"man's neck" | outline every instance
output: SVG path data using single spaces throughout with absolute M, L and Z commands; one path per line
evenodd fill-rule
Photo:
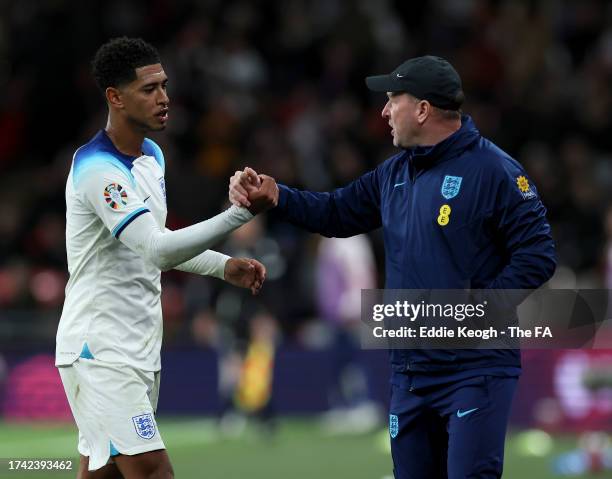
M 425 146 L 430 146 L 438 144 L 450 136 L 461 128 L 461 120 L 450 122 L 439 122 L 432 125 L 419 141 L 419 144 Z
M 115 118 L 111 119 L 111 116 L 109 115 L 105 131 L 118 151 L 129 156 L 138 157 L 142 155 L 142 144 L 144 140 L 144 133 L 136 131 L 127 124 Z

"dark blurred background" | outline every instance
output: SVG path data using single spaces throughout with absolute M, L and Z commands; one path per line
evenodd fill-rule
M 31 414 L 11 385 L 11 372 L 39 352 L 48 366 L 67 278 L 64 233 L 65 216 L 64 187 L 73 152 L 106 124 L 106 106 L 89 73 L 89 63 L 98 46 L 113 36 L 140 36 L 158 47 L 169 79 L 170 119 L 166 132 L 152 136 L 164 149 L 167 165 L 168 227 L 178 228 L 217 214 L 226 205 L 228 180 L 235 170 L 250 166 L 286 184 L 318 191 L 342 186 L 393 154 L 388 125 L 379 117 L 386 97 L 366 90 L 364 76 L 389 72 L 408 57 L 431 53 L 446 57 L 461 74 L 467 98 L 464 108 L 482 132 L 525 166 L 545 202 L 557 246 L 559 267 L 551 283 L 554 287 L 609 288 L 612 284 L 612 87 L 612 3 L 605 1 L 393 1 L 291 0 L 277 2 L 163 0 L 159 1 L 0 1 L 0 353 L 0 382 L 5 416 Z M 266 264 L 269 272 L 263 294 L 255 299 L 218 281 L 174 272 L 164 274 L 164 360 L 168 371 L 181 370 L 184 361 L 201 361 L 203 378 L 190 402 L 166 386 L 160 407 L 172 412 L 209 413 L 243 405 L 231 393 L 239 388 L 254 341 L 269 345 L 261 358 L 263 375 L 277 399 L 255 400 L 250 409 L 303 412 L 336 410 L 367 402 L 385 411 L 387 371 L 385 353 L 357 351 L 354 334 L 361 288 L 381 287 L 383 246 L 379 232 L 347 240 L 326 240 L 262 218 L 237 231 L 220 249 L 231 254 L 255 256 Z M 580 373 L 599 365 L 609 374 L 612 355 L 604 352 L 530 352 L 525 353 L 526 373 L 515 407 L 514 423 L 528 425 L 547 423 L 585 429 L 583 419 L 590 418 L 610 429 L 612 405 L 609 388 L 602 403 L 600 390 L 587 389 Z M 559 385 L 563 366 L 578 377 L 570 389 Z M 209 387 L 218 387 L 219 399 L 202 399 Z M 166 374 L 169 383 L 181 389 L 181 375 Z M 537 401 L 549 400 L 538 414 Z

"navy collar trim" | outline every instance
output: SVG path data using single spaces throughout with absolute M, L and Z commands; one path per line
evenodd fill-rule
M 131 168 L 133 162 L 137 157 L 125 154 L 118 150 L 104 129 L 99 131 L 99 137 L 102 142 L 110 151 L 114 155 L 119 159 L 127 166 Z

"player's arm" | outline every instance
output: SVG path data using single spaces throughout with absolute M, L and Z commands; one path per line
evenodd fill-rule
M 207 250 L 202 253 L 187 261 L 178 265 L 174 268 L 184 272 L 215 277 L 222 280 L 239 287 L 250 288 L 255 295 L 261 288 L 265 279 L 266 271 L 265 266 L 256 260 L 248 258 L 233 258 L 229 256 L 213 250 Z M 167 228 L 165 232 L 171 232 Z
M 551 228 L 546 218 L 546 209 L 539 198 L 535 187 L 529 180 L 525 172 L 517 166 L 513 165 L 497 171 L 497 180 L 496 196 L 492 201 L 495 206 L 494 227 L 508 257 L 507 265 L 488 287 L 494 289 L 537 289 L 553 275 L 556 265 L 555 247 L 551 234 Z
M 164 227 L 159 225 L 137 192 L 129 173 L 111 158 L 95 162 L 78 173 L 74 180 L 77 193 L 92 208 L 114 237 L 121 241 L 131 249 L 162 270 L 169 270 L 194 258 L 225 238 L 228 234 L 247 222 L 256 214 L 274 204 L 263 200 L 251 207 L 252 213 L 245 208 L 233 206 L 212 218 L 182 229 L 167 232 Z
M 222 240 L 230 233 L 254 217 L 246 208 L 232 207 L 205 221 L 174 231 L 163 230 L 159 227 L 152 214 L 141 214 L 116 236 L 121 241 L 127 246 L 163 271 L 172 269 L 191 260 Z M 196 267 L 197 261 L 191 264 Z M 206 259 L 211 259 L 208 255 Z
M 215 277 L 222 280 L 224 279 L 224 272 L 226 263 L 232 257 L 209 249 L 187 261 L 175 266 L 174 269 L 185 272 L 201 275 Z M 172 231 L 166 228 L 166 233 L 170 233 Z
M 348 237 L 367 232 L 380 227 L 382 223 L 380 211 L 380 194 L 378 178 L 379 170 L 375 169 L 363 175 L 345 187 L 337 189 L 332 192 L 318 192 L 302 191 L 283 185 L 278 185 L 278 205 L 271 211 L 271 215 L 314 233 L 319 233 L 328 237 Z M 250 200 L 255 197 L 257 184 L 256 173 L 249 168 L 242 172 L 236 172 L 230 182 L 230 200 L 234 204 L 250 204 Z M 262 174 L 261 178 L 269 178 Z

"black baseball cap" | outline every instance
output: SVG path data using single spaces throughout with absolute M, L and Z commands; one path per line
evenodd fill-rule
M 382 92 L 405 92 L 419 99 L 426 100 L 438 108 L 449 110 L 459 110 L 464 100 L 464 95 L 460 76 L 450 63 L 441 57 L 427 55 L 410 59 L 400 65 L 391 74 L 366 77 L 366 83 L 368 88 L 373 91 Z

